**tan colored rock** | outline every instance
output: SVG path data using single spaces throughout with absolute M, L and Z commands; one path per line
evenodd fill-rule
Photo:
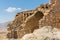
M 21 40 L 60 40 L 60 30 L 56 28 L 51 29 L 53 28 L 50 26 L 45 26 L 36 30 L 32 33 L 24 35 Z
M 28 33 L 32 33 L 35 29 L 39 28 L 39 25 L 38 24 L 40 19 L 44 16 L 42 12 L 38 11 L 38 12 L 28 17 L 26 21 L 25 21 L 23 25 L 22 26 L 21 24 L 22 28 L 20 31 L 20 37 L 21 37 L 26 34 Z
M 46 16 L 44 16 L 42 20 L 41 19 L 39 24 L 41 25 L 39 26 L 52 26 L 58 28 L 60 28 L 60 8 L 59 10 L 60 6 L 59 8 L 60 4 L 59 5 L 60 1 L 60 0 L 56 0 L 56 2 L 55 6 L 54 6 L 52 11 L 50 11 L 50 13 Z
M 13 23 L 8 26 L 8 29 L 12 29 L 10 30 L 9 31 L 12 36 L 11 36 L 13 39 L 12 35 L 13 37 L 15 35 L 14 32 L 15 30 L 17 32 L 16 35 L 18 35 L 18 38 L 20 38 L 26 34 L 28 33 L 32 33 L 35 29 L 39 28 L 39 20 L 43 18 L 43 16 L 45 16 L 49 14 L 49 13 L 52 9 L 52 5 L 48 4 L 44 4 L 40 6 L 33 10 L 26 11 L 20 12 L 17 13 L 13 22 Z M 12 33 L 12 31 L 13 31 L 13 32 Z

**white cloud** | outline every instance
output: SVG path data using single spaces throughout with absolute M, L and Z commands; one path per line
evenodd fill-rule
M 9 7 L 5 10 L 8 12 L 13 12 L 19 10 L 21 10 L 21 8 Z
M 17 10 L 21 10 L 21 8 L 17 8 Z

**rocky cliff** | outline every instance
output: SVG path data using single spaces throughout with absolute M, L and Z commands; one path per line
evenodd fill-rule
M 43 4 L 43 5 L 41 5 L 35 9 L 33 10 L 29 10 L 29 11 L 18 12 L 16 15 L 14 20 L 13 23 L 8 24 L 8 30 L 9 30 L 9 33 L 7 34 L 8 38 L 22 38 L 25 34 L 29 34 L 29 33 L 36 33 L 33 31 L 37 29 L 39 29 L 46 26 L 49 26 L 50 29 L 50 25 L 52 27 L 53 30 L 54 28 L 60 28 L 60 8 L 59 7 L 60 7 L 60 5 L 59 4 L 60 2 L 59 0 L 51 0 L 51 2 L 47 4 Z M 38 34 L 39 31 L 37 33 L 39 36 L 40 34 Z M 53 36 L 53 35 L 50 35 L 50 36 Z M 35 40 L 35 39 L 32 39 L 32 40 Z M 44 34 L 45 36 L 47 36 Z M 40 38 L 39 40 L 41 40 Z M 50 40 L 50 39 L 47 39 Z M 49 29 L 47 28 L 47 29 Z M 44 40 L 42 39 L 42 40 Z M 44 30 L 44 29 L 43 29 Z M 41 31 L 41 30 L 40 31 Z M 43 32 L 43 31 L 42 31 Z M 36 36 L 37 37 L 37 36 Z M 39 38 L 39 37 L 38 37 Z M 44 37 L 45 38 L 45 37 Z M 48 37 L 49 38 L 49 37 Z M 52 39 L 51 39 L 52 40 Z M 53 40 L 54 40 L 54 39 Z
M 50 11 L 48 15 L 43 17 L 41 21 L 40 19 L 40 26 L 52 26 L 58 28 L 60 28 L 60 3 L 59 5 L 60 1 L 60 0 L 56 0 L 55 5 L 51 11 Z

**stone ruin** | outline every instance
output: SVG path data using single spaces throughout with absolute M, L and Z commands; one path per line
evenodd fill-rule
M 17 39 L 18 38 L 22 38 L 25 34 L 32 33 L 34 33 L 32 32 L 36 29 L 38 29 L 44 26 L 50 26 L 58 28 L 60 28 L 59 25 L 60 27 L 60 10 L 59 6 L 60 8 L 59 2 L 60 4 L 60 0 L 51 0 L 51 2 L 47 4 L 40 5 L 40 6 L 33 10 L 26 11 L 20 12 L 17 13 L 13 22 L 8 24 L 8 30 L 7 28 L 8 32 L 7 37 L 9 38 L 13 38 Z

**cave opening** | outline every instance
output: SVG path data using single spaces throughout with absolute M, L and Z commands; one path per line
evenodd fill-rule
M 40 17 L 41 18 L 45 15 L 40 11 L 39 11 L 35 13 L 35 17 L 37 18 Z

